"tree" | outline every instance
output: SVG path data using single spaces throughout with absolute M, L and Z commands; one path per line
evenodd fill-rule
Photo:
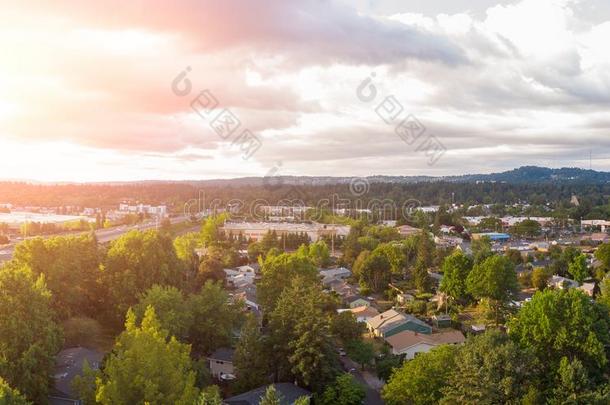
M 329 297 L 322 290 L 318 284 L 312 284 L 305 279 L 298 278 L 293 281 L 291 286 L 283 291 L 274 310 L 269 316 L 270 320 L 269 325 L 271 354 L 276 380 L 298 380 L 301 384 L 318 389 L 334 379 L 339 366 L 337 356 L 334 350 L 332 342 L 333 337 L 330 332 L 329 317 L 336 309 L 328 303 Z
M 202 246 L 201 235 L 197 233 L 187 233 L 187 234 L 176 237 L 173 242 L 177 257 L 183 262 L 186 267 L 192 274 L 196 273 L 199 266 L 199 258 L 194 250 Z
M 532 286 L 542 292 L 547 286 L 549 280 L 551 276 L 548 271 L 548 270 L 544 268 L 539 267 L 533 269 L 531 277 Z
M 282 401 L 282 396 L 276 390 L 274 385 L 270 385 L 266 390 L 265 394 L 261 399 L 259 405 L 280 405 Z
M 539 222 L 527 219 L 514 225 L 511 229 L 511 234 L 520 237 L 524 237 L 533 238 L 539 236 L 541 232 L 541 226 Z
M 183 284 L 183 267 L 176 254 L 171 238 L 165 234 L 153 230 L 145 232 L 132 231 L 112 242 L 107 254 L 101 278 L 108 297 L 106 303 L 110 310 L 110 318 L 115 321 L 122 319 L 128 308 L 136 304 L 138 295 L 155 284 L 162 285 L 179 286 Z
M 321 396 L 316 400 L 316 404 L 325 405 L 361 405 L 366 396 L 365 389 L 355 379 L 351 374 L 346 373 L 337 377 L 334 383 L 326 388 Z
M 406 362 L 392 374 L 387 384 L 383 389 L 382 396 L 387 405 L 398 405 L 409 404 L 420 405 L 437 404 L 442 397 L 441 390 L 447 385 L 450 374 L 455 366 L 455 358 L 458 348 L 454 346 L 440 346 L 427 353 L 423 353 L 417 356 L 413 360 Z
M 219 258 L 206 255 L 201 261 L 198 271 L 197 278 L 197 284 L 202 285 L 209 281 L 216 282 L 224 284 L 226 277 L 223 264 Z
M 102 298 L 100 294 L 97 282 L 99 275 L 99 259 L 97 241 L 93 235 L 82 235 L 84 236 L 56 237 L 46 239 L 38 238 L 24 241 L 16 246 L 13 259 L 20 265 L 29 266 L 35 275 L 44 274 L 47 285 L 52 294 L 52 306 L 63 320 L 76 315 L 96 315 Z
M 212 215 L 207 218 L 202 227 L 201 234 L 201 239 L 204 246 L 208 247 L 216 244 L 223 239 L 223 231 L 220 229 L 224 224 L 228 218 L 228 214 L 223 213 L 218 215 Z
M 83 367 L 81 375 L 78 375 L 73 378 L 71 385 L 72 390 L 76 395 L 85 405 L 96 404 L 96 380 L 101 375 L 99 370 L 91 368 L 89 361 L 85 359 L 82 366 Z
M 277 256 L 268 256 L 261 267 L 262 278 L 257 285 L 257 295 L 264 310 L 268 313 L 272 312 L 279 297 L 284 289 L 289 286 L 296 277 L 304 278 L 312 283 L 319 282 L 319 274 L 318 270 L 311 260 L 298 255 L 285 253 Z
M 0 268 L 0 374 L 10 386 L 18 390 L 29 399 L 38 403 L 44 403 L 47 399 L 48 382 L 55 365 L 55 355 L 61 347 L 61 332 L 54 319 L 54 312 L 50 309 L 51 295 L 45 285 L 44 276 L 35 277 L 29 268 L 15 263 L 11 263 Z
M 604 305 L 610 310 L 610 277 L 606 276 L 601 281 L 599 285 L 600 289 L 600 293 L 597 298 L 597 302 Z
M 192 316 L 184 294 L 175 287 L 154 285 L 141 296 L 139 302 L 134 308 L 135 315 L 138 321 L 142 319 L 148 307 L 153 307 L 162 328 L 168 331 L 169 335 L 177 338 L 183 341 L 187 336 L 192 324 Z
M 308 255 L 315 265 L 319 267 L 324 267 L 330 265 L 330 251 L 326 243 L 322 240 L 321 240 L 309 245 L 308 250 Z
M 192 317 L 191 328 L 189 332 L 189 340 L 198 352 L 208 354 L 219 348 L 230 344 L 233 329 L 239 325 L 241 321 L 241 305 L 235 304 L 228 304 L 229 298 L 227 294 L 220 285 L 208 281 L 203 287 L 199 293 L 190 295 L 188 299 L 188 304 Z
M 391 278 L 391 265 L 387 257 L 382 250 L 378 250 L 376 249 L 365 259 L 359 271 L 361 274 L 361 282 L 376 292 L 380 292 L 387 288 L 387 286 Z
M 456 250 L 453 254 L 445 258 L 442 266 L 443 278 L 440 285 L 440 291 L 445 293 L 455 300 L 463 302 L 467 301 L 469 297 L 466 286 L 466 281 L 469 274 L 473 267 L 472 259 L 465 255 L 460 250 Z
M 223 403 L 219 387 L 217 386 L 210 386 L 203 389 L 195 405 L 222 405 Z
M 602 271 L 606 274 L 610 269 L 610 243 L 606 243 L 599 246 L 595 253 L 595 258 L 600 262 Z
M 587 371 L 580 360 L 576 359 L 571 361 L 566 357 L 562 357 L 560 361 L 556 379 L 555 386 L 552 391 L 552 398 L 550 402 L 558 404 L 575 403 L 589 403 L 584 401 L 581 402 L 583 394 L 589 394 L 591 389 L 591 383 L 588 377 Z
M 472 240 L 471 248 L 472 250 L 475 264 L 481 263 L 493 255 L 491 244 L 491 239 L 486 236 L 482 238 Z
M 364 371 L 366 366 L 369 365 L 374 358 L 375 353 L 373 345 L 371 343 L 367 343 L 361 340 L 352 340 L 347 346 L 347 353 L 350 358 L 357 363 L 361 365 L 362 370 Z
M 521 398 L 527 395 L 530 386 L 536 387 L 536 379 L 537 371 L 532 357 L 529 353 L 522 350 L 505 335 L 497 331 L 490 331 L 483 335 L 474 337 L 468 340 L 464 346 L 460 348 L 454 360 L 454 366 L 450 373 L 447 386 L 442 390 L 443 396 L 440 404 L 503 404 L 520 403 Z
M 518 287 L 517 279 L 513 264 L 507 258 L 500 256 L 493 256 L 480 263 L 475 265 L 473 269 L 467 277 L 467 290 L 474 297 L 478 299 L 488 299 L 495 314 L 496 323 L 500 324 L 500 312 L 508 301 L 512 298 Z
M 357 320 L 353 313 L 349 311 L 343 311 L 332 318 L 330 328 L 333 335 L 339 337 L 345 345 L 349 342 L 360 338 L 365 329 L 364 325 L 357 322 Z
M 608 362 L 605 349 L 610 342 L 609 328 L 610 324 L 610 318 L 606 308 L 592 301 L 583 293 L 577 289 L 563 290 L 547 290 L 534 294 L 531 301 L 526 303 L 517 314 L 508 324 L 510 336 L 523 347 L 531 349 L 538 359 L 551 370 L 556 370 L 562 357 L 581 360 L 592 376 L 600 374 Z
M 135 314 L 130 310 L 127 315 L 125 330 L 118 338 L 113 351 L 108 358 L 101 374 L 97 379 L 96 401 L 102 404 L 143 404 L 147 403 L 152 405 L 175 404 L 189 405 L 195 403 L 199 394 L 198 390 L 195 386 L 195 373 L 192 368 L 189 346 L 178 342 L 174 337 L 168 338 L 167 332 L 162 329 L 152 307 L 148 307 L 141 325 L 137 327 Z
M 581 283 L 589 277 L 589 270 L 587 264 L 587 257 L 583 254 L 578 255 L 580 256 L 575 257 L 573 261 L 569 264 L 568 271 L 575 281 Z
M 0 404 L 5 405 L 30 405 L 32 404 L 23 397 L 19 391 L 10 387 L 6 381 L 0 376 Z
M 234 354 L 234 365 L 238 379 L 237 384 L 239 391 L 248 391 L 263 385 L 268 382 L 270 372 L 270 368 L 267 360 L 265 343 L 261 334 L 258 320 L 252 315 L 250 315 L 241 331 L 241 335 Z

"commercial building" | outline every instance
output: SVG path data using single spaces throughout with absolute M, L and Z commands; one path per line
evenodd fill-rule
M 261 240 L 267 233 L 275 231 L 278 237 L 284 234 L 288 234 L 303 233 L 307 234 L 312 241 L 317 241 L 326 236 L 345 237 L 349 234 L 350 226 L 329 224 L 309 223 L 292 223 L 282 222 L 278 223 L 272 222 L 227 222 L 221 229 L 226 234 L 231 233 L 234 235 L 242 234 L 245 238 L 249 238 L 255 241 Z

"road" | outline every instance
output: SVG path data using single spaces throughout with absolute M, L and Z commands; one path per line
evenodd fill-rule
M 133 230 L 143 231 L 156 228 L 159 225 L 155 222 L 149 222 L 131 226 L 122 226 L 109 229 L 103 229 L 95 231 L 95 233 L 99 243 L 107 243 L 117 239 L 121 236 Z M 10 244 L 0 247 L 0 263 L 7 261 L 11 259 L 16 245 L 23 240 L 21 240 Z M 172 224 L 176 224 L 187 221 L 187 217 L 181 216 L 182 217 L 171 218 L 170 221 Z M 66 233 L 58 235 L 46 235 L 42 238 L 49 238 L 55 236 L 63 236 L 84 234 L 89 232 L 78 232 L 76 233 Z M 200 225 L 193 226 L 193 230 L 199 229 Z
M 347 357 L 341 357 L 341 361 L 345 370 L 355 369 L 355 371 L 351 373 L 356 379 L 366 390 L 366 396 L 364 402 L 365 405 L 385 405 L 380 395 L 380 390 L 383 384 L 383 383 L 369 372 L 368 371 L 362 372 L 360 366 Z

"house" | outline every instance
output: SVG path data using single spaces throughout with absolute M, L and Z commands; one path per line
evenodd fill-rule
M 344 267 L 339 267 L 341 268 L 320 270 L 320 272 L 319 272 L 323 279 L 338 279 L 342 280 L 351 277 L 352 274 L 350 270 Z
M 397 310 L 391 309 L 367 321 L 367 326 L 371 334 L 376 337 L 387 338 L 403 331 L 407 330 L 424 334 L 432 334 L 432 327 L 414 316 L 398 312 Z
M 273 385 L 280 397 L 280 405 L 293 405 L 299 399 L 303 397 L 312 398 L 312 393 L 291 383 L 277 383 Z M 259 405 L 268 387 L 267 385 L 239 395 L 225 399 L 223 403 L 226 405 Z
M 396 296 L 396 300 L 398 304 L 403 305 L 415 301 L 415 297 L 413 295 L 406 293 L 401 293 Z
M 235 374 L 233 362 L 234 350 L 229 348 L 220 348 L 213 353 L 208 357 L 210 372 L 213 377 L 219 379 L 225 379 L 228 377 L 231 379 L 235 378 Z
M 451 327 L 452 323 L 452 319 L 450 315 L 446 314 L 441 314 L 439 315 L 435 315 L 432 317 L 434 326 L 438 328 L 447 328 Z
M 456 247 L 460 245 L 464 242 L 463 238 L 450 236 L 438 237 L 440 236 L 435 236 L 434 239 L 435 244 L 439 247 L 444 248 Z
M 358 288 L 349 284 L 345 280 L 332 279 L 330 280 L 323 281 L 323 284 L 331 290 L 335 292 L 342 297 L 357 296 L 358 294 Z
M 54 385 L 49 395 L 49 405 L 58 405 L 69 404 L 78 405 L 82 404 L 77 395 L 72 389 L 72 380 L 77 376 L 82 375 L 84 362 L 87 361 L 90 367 L 95 370 L 99 369 L 104 356 L 103 353 L 90 349 L 79 347 L 62 350 L 56 357 L 56 364 L 54 374 Z
M 463 344 L 466 340 L 464 336 L 460 331 L 454 330 L 450 330 L 433 334 L 425 334 L 409 331 L 404 331 L 384 339 L 391 346 L 393 355 L 405 355 L 406 359 L 410 360 L 420 353 L 425 353 L 438 346 L 446 344 Z
M 402 225 L 397 228 L 400 235 L 406 238 L 410 236 L 416 235 L 421 233 L 421 229 L 420 228 L 416 228 L 408 225 Z
M 233 294 L 233 299 L 239 299 L 243 300 L 248 309 L 260 310 L 260 306 L 257 299 L 257 289 L 255 285 L 248 285 L 237 290 Z
M 555 275 L 553 275 L 549 280 L 547 285 L 554 288 L 559 289 L 566 289 L 575 288 L 579 287 L 579 283 L 575 281 L 561 276 Z
M 350 308 L 355 308 L 364 306 L 369 307 L 370 307 L 371 303 L 367 299 L 363 297 L 358 295 L 353 295 L 355 296 L 349 296 L 345 298 L 346 305 L 347 303 Z
M 373 307 L 367 306 L 360 306 L 362 307 L 351 308 L 350 310 L 356 318 L 357 322 L 364 323 L 368 322 L 370 319 L 375 317 L 379 315 L 379 311 Z
M 593 297 L 595 293 L 596 284 L 593 282 L 584 282 L 578 289 L 582 291 L 587 295 L 590 297 Z

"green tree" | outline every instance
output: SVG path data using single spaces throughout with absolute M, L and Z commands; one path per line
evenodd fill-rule
M 493 256 L 480 263 L 475 265 L 473 269 L 467 277 L 467 290 L 474 297 L 478 299 L 488 299 L 495 315 L 496 323 L 500 324 L 501 311 L 514 295 L 518 287 L 517 279 L 513 264 L 506 257 L 500 256 Z
M 606 308 L 590 300 L 588 296 L 576 289 L 564 290 L 547 290 L 534 294 L 531 301 L 526 303 L 517 314 L 508 324 L 510 336 L 523 347 L 531 349 L 538 359 L 551 370 L 556 370 L 562 357 L 567 357 L 571 359 L 579 359 L 592 375 L 599 375 L 608 363 L 605 348 L 610 342 L 609 328 L 610 324 L 610 318 Z
M 270 256 L 266 258 L 261 268 L 262 277 L 260 281 L 257 285 L 257 295 L 264 310 L 268 313 L 272 312 L 279 297 L 284 289 L 289 286 L 294 279 L 298 277 L 304 278 L 313 283 L 319 281 L 319 274 L 318 270 L 311 260 L 298 255 L 285 253 L 277 256 Z
M 387 384 L 383 389 L 382 396 L 387 405 L 398 405 L 409 404 L 420 405 L 437 404 L 442 396 L 441 391 L 448 383 L 449 376 L 455 366 L 455 359 L 458 348 L 454 346 L 440 346 L 427 353 L 423 353 L 417 356 L 412 360 L 406 362 L 392 374 Z
M 466 286 L 466 281 L 469 274 L 473 267 L 473 263 L 471 258 L 463 254 L 461 250 L 457 250 L 445 259 L 442 266 L 443 278 L 440 285 L 440 291 L 445 293 L 457 301 L 463 302 L 467 301 L 469 297 Z
M 182 261 L 191 274 L 195 274 L 197 272 L 199 265 L 199 258 L 195 251 L 198 248 L 202 246 L 201 236 L 197 233 L 187 233 L 187 234 L 176 237 L 173 242 L 177 257 Z
M 0 374 L 8 384 L 18 390 L 29 399 L 38 403 L 46 403 L 49 378 L 55 366 L 55 355 L 61 347 L 61 333 L 54 319 L 54 312 L 50 309 L 51 295 L 45 285 L 44 276 L 35 278 L 31 270 L 27 267 L 12 263 L 0 268 Z
M 128 308 L 136 304 L 138 295 L 155 284 L 179 286 L 183 284 L 183 267 L 176 254 L 171 238 L 165 234 L 152 230 L 147 232 L 132 231 L 112 242 L 106 257 L 101 279 L 108 296 L 106 303 L 110 311 L 110 318 L 115 321 L 122 319 Z
M 274 310 L 270 315 L 269 329 L 271 333 L 270 340 L 272 361 L 275 371 L 276 380 L 292 380 L 296 379 L 304 385 L 317 389 L 335 378 L 338 367 L 338 360 L 332 344 L 333 337 L 330 332 L 329 317 L 336 309 L 328 304 L 328 295 L 324 293 L 318 284 L 312 284 L 304 279 L 298 278 L 293 281 L 291 286 L 283 291 Z
M 486 236 L 479 239 L 473 239 L 472 242 L 471 247 L 473 254 L 475 264 L 481 263 L 493 255 L 491 243 L 491 239 Z
M 365 259 L 359 271 L 361 274 L 361 279 L 360 281 L 373 290 L 380 293 L 386 289 L 391 279 L 391 264 L 387 257 L 382 250 L 378 250 L 376 249 Z
M 226 213 L 216 215 L 212 215 L 208 217 L 202 226 L 201 235 L 201 240 L 204 246 L 208 247 L 216 244 L 223 240 L 223 232 L 221 228 L 229 217 Z
M 562 357 L 560 361 L 555 384 L 552 393 L 551 404 L 577 404 L 579 403 L 586 404 L 590 402 L 582 401 L 582 397 L 591 393 L 591 383 L 588 377 L 587 371 L 580 360 L 576 359 L 571 361 L 566 357 Z
M 542 292 L 547 286 L 548 282 L 551 276 L 548 271 L 548 270 L 544 268 L 539 267 L 534 269 L 532 272 L 531 279 L 532 286 Z
M 365 367 L 371 363 L 374 358 L 375 352 L 372 343 L 368 343 L 361 340 L 354 340 L 349 342 L 347 346 L 347 353 L 350 358 L 361 366 L 362 370 L 365 370 Z
M 153 307 L 162 328 L 169 332 L 169 336 L 174 336 L 180 340 L 185 340 L 192 325 L 192 317 L 190 309 L 185 296 L 180 290 L 174 287 L 154 285 L 141 296 L 139 302 L 134 308 L 137 321 L 143 319 L 146 310 L 149 306 Z
M 334 383 L 326 388 L 321 396 L 316 400 L 316 404 L 325 405 L 361 405 L 366 396 L 365 389 L 355 379 L 351 374 L 346 373 L 337 377 Z
M 238 377 L 237 384 L 239 391 L 248 391 L 263 385 L 269 381 L 270 369 L 266 353 L 266 349 L 265 342 L 261 333 L 258 321 L 253 315 L 250 315 L 241 331 L 240 338 L 235 351 L 234 362 L 236 373 Z
M 601 281 L 599 285 L 600 291 L 600 293 L 597 298 L 597 302 L 604 305 L 610 310 L 610 277 L 604 277 Z
M 308 250 L 308 255 L 315 265 L 319 267 L 324 267 L 330 265 L 330 251 L 326 243 L 322 240 L 316 242 L 309 245 Z
M 443 396 L 440 404 L 518 404 L 528 393 L 530 386 L 536 387 L 537 370 L 532 356 L 522 350 L 505 335 L 496 331 L 490 331 L 483 335 L 474 337 L 468 340 L 464 346 L 460 348 L 454 360 L 454 366 L 450 373 L 447 386 L 442 390 Z
M 341 339 L 344 344 L 360 338 L 366 329 L 363 324 L 357 322 L 357 320 L 353 313 L 349 311 L 345 311 L 338 314 L 332 318 L 330 327 L 333 335 Z
M 610 269 L 610 243 L 606 243 L 599 246 L 595 253 L 595 258 L 600 262 L 602 271 L 606 274 Z
M 541 231 L 541 226 L 539 222 L 532 220 L 528 219 L 514 225 L 511 229 L 511 234 L 519 237 L 523 237 L 534 238 L 540 235 Z
M 5 380 L 0 376 L 0 405 L 31 405 L 31 402 L 27 401 L 25 397 L 23 397 L 19 391 L 11 388 Z
M 209 386 L 202 390 L 198 399 L 195 405 L 223 405 L 223 403 L 219 387 L 217 386 Z
M 16 246 L 13 258 L 18 264 L 30 267 L 35 275 L 44 274 L 47 285 L 52 294 L 52 306 L 63 320 L 76 315 L 96 315 L 102 299 L 97 282 L 99 275 L 99 265 L 100 261 L 96 238 L 91 235 L 63 237 L 55 237 L 47 239 L 38 238 L 24 241 Z
M 228 295 L 220 285 L 211 282 L 207 282 L 203 287 L 199 293 L 190 295 L 188 299 L 188 304 L 192 317 L 191 327 L 189 333 L 189 340 L 198 352 L 208 354 L 219 348 L 230 344 L 233 329 L 239 326 L 241 322 L 241 312 L 242 306 L 238 304 L 230 304 Z
M 259 405 L 281 405 L 282 399 L 282 398 L 281 394 L 277 392 L 274 385 L 270 385 L 266 390 L 265 394 L 261 399 Z
M 580 256 L 575 257 L 573 261 L 569 264 L 568 271 L 575 281 L 581 283 L 589 277 L 589 270 L 587 264 L 587 257 L 583 254 L 578 255 Z
M 101 374 L 97 379 L 96 401 L 102 404 L 148 404 L 152 405 L 179 404 L 189 405 L 195 403 L 199 394 L 198 390 L 195 386 L 195 373 L 192 368 L 189 346 L 178 342 L 174 337 L 168 339 L 168 334 L 161 327 L 153 308 L 148 307 L 140 327 L 136 326 L 136 315 L 130 310 L 127 316 L 126 329 L 119 337 L 111 354 L 108 358 Z
M 71 388 L 78 398 L 86 405 L 96 404 L 96 381 L 101 375 L 99 370 L 92 369 L 88 361 L 85 359 L 82 366 L 83 366 L 82 373 L 74 377 L 71 383 Z

